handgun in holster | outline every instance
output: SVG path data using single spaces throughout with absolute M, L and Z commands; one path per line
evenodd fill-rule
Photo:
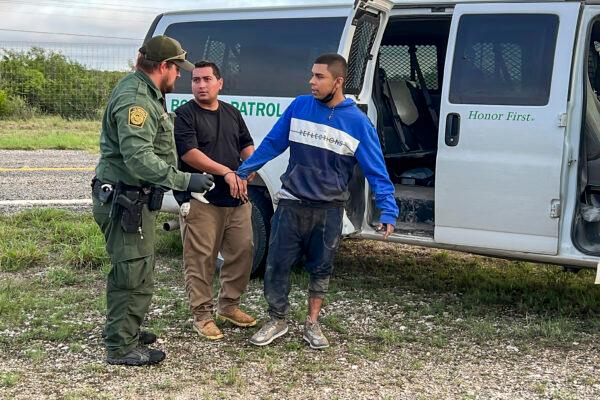
M 144 204 L 148 201 L 147 195 L 145 195 L 138 189 L 133 189 L 125 188 L 121 185 L 117 185 L 117 189 L 115 195 L 115 202 L 118 206 L 118 214 L 120 217 L 120 224 L 123 230 L 128 233 L 134 233 L 141 232 L 142 222 L 142 213 Z

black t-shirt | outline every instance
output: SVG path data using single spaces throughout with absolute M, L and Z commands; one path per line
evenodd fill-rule
M 180 161 L 180 170 L 187 172 L 202 172 L 184 162 L 181 157 L 191 149 L 198 149 L 214 161 L 224 165 L 235 171 L 241 165 L 240 153 L 244 148 L 253 144 L 253 140 L 239 110 L 227 103 L 220 101 L 218 109 L 214 111 L 203 109 L 192 99 L 175 110 L 176 115 L 174 132 L 177 149 Z M 241 204 L 239 200 L 231 197 L 229 186 L 222 176 L 215 176 L 215 188 L 205 194 L 205 198 L 212 204 L 217 206 L 234 207 Z

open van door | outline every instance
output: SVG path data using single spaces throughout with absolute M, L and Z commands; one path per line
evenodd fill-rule
M 435 224 L 434 241 L 441 243 L 483 248 L 557 255 L 560 212 L 560 182 L 567 111 L 567 102 L 573 50 L 580 4 L 576 3 L 457 4 L 453 15 L 446 60 L 442 93 L 435 190 Z
M 388 0 L 356 0 L 352 11 L 347 21 L 342 37 L 338 53 L 344 56 L 348 62 L 348 74 L 345 86 L 345 94 L 354 95 L 358 104 L 366 104 L 365 100 L 361 94 L 371 94 L 372 79 L 365 80 L 365 77 L 373 76 L 379 46 L 393 3 Z
M 356 0 L 352 11 L 346 23 L 339 46 L 338 53 L 344 56 L 348 62 L 348 74 L 345 86 L 345 95 L 351 95 L 362 110 L 367 113 L 367 104 L 371 95 L 374 70 L 380 43 L 393 3 L 388 0 Z M 348 187 L 350 195 L 346 208 L 342 232 L 343 235 L 360 232 L 366 209 L 366 180 L 357 166 Z

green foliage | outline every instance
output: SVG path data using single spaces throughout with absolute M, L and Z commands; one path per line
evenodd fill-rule
M 8 97 L 5 91 L 1 90 L 0 91 L 0 116 L 4 116 L 8 114 Z
M 7 92 L 3 90 L 0 90 L 0 119 L 6 118 L 31 119 L 38 111 L 36 107 L 28 105 L 22 97 L 7 94 Z
M 8 104 L 21 100 L 31 109 L 37 108 L 41 113 L 59 115 L 66 118 L 98 118 L 98 109 L 105 104 L 112 89 L 118 80 L 124 76 L 124 72 L 90 70 L 78 63 L 68 59 L 62 54 L 35 47 L 26 52 L 6 51 L 0 63 L 0 88 L 8 97 L 4 100 Z M 19 104 L 7 109 L 8 114 L 2 112 L 2 99 L 0 94 L 0 116 L 14 116 L 18 112 L 23 113 L 23 108 Z

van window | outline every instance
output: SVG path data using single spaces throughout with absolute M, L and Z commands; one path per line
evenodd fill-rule
M 171 24 L 164 33 L 177 39 L 188 52 L 188 58 L 193 62 L 200 60 L 214 61 L 219 66 L 224 82 L 224 87 L 221 93 L 225 95 L 237 95 L 283 97 L 293 97 L 310 92 L 308 81 L 313 62 L 320 54 L 337 52 L 341 35 L 345 22 L 345 18 L 339 17 L 321 18 L 268 19 L 250 20 L 191 22 Z M 181 77 L 176 87 L 178 93 L 190 93 L 190 73 L 182 70 Z
M 384 69 L 389 81 L 417 81 L 415 68 L 411 64 L 408 45 L 381 45 L 379 53 L 379 61 L 380 67 Z M 438 90 L 438 76 L 437 47 L 434 45 L 416 45 L 416 56 L 428 89 L 433 90 Z
M 364 80 L 366 68 L 369 61 L 371 59 L 370 54 L 380 23 L 380 16 L 365 12 L 359 10 L 353 22 L 357 25 L 351 45 L 348 58 L 348 69 L 347 80 L 345 86 L 345 92 L 349 94 L 359 94 L 362 88 Z
M 450 84 L 449 101 L 455 104 L 486 104 L 540 106 L 548 104 L 556 40 L 559 20 L 557 15 L 545 14 L 503 14 L 501 15 L 463 15 L 459 22 Z

